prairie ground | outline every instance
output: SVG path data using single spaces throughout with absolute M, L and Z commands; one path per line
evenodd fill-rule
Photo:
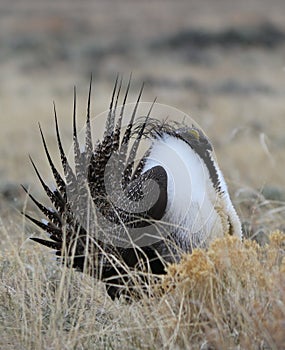
M 285 26 L 284 21 L 285 5 L 283 1 L 247 1 L 231 2 L 220 0 L 198 2 L 180 1 L 64 1 L 54 2 L 26 0 L 21 2 L 3 0 L 0 5 L 0 228 L 1 244 L 0 275 L 0 311 L 1 349 L 64 349 L 120 348 L 141 349 L 163 348 L 224 349 L 283 349 L 285 344 L 284 333 L 285 311 L 284 292 L 284 240 L 281 232 L 285 230 L 285 151 Z M 45 177 L 50 175 L 42 147 L 37 122 L 41 123 L 52 153 L 57 159 L 52 102 L 56 103 L 63 140 L 68 148 L 71 141 L 73 85 L 77 86 L 78 122 L 84 125 L 89 79 L 93 74 L 92 113 L 94 117 L 107 109 L 116 74 L 120 73 L 127 79 L 130 72 L 134 73 L 130 101 L 134 100 L 142 82 L 146 83 L 143 101 L 150 101 L 157 97 L 159 103 L 177 108 L 197 121 L 212 141 L 221 168 L 225 176 L 235 205 L 243 223 L 244 235 L 260 245 L 235 246 L 247 282 L 233 282 L 234 277 L 222 274 L 221 250 L 215 246 L 208 252 L 189 258 L 199 266 L 196 275 L 191 269 L 189 277 L 198 283 L 194 286 L 180 281 L 171 268 L 167 277 L 179 286 L 177 290 L 129 305 L 122 301 L 110 302 L 101 284 L 85 276 L 66 271 L 53 262 L 46 250 L 36 246 L 28 238 L 36 232 L 21 216 L 20 211 L 33 208 L 19 184 L 24 184 L 41 197 L 41 190 L 28 159 L 30 153 Z M 199 279 L 199 271 L 203 269 L 203 262 L 214 261 L 217 276 L 207 270 L 208 281 Z M 230 262 L 235 277 L 242 280 L 235 260 Z M 222 244 L 233 253 L 232 244 L 225 240 Z M 232 299 L 224 292 L 227 288 L 232 294 Z M 202 293 L 206 285 L 210 294 Z

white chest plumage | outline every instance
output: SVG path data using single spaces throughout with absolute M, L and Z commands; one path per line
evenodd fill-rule
M 204 161 L 187 142 L 175 136 L 165 133 L 153 141 L 152 146 L 145 165 L 144 171 L 158 165 L 162 166 L 167 171 L 167 190 L 168 200 L 164 220 L 171 225 L 170 230 L 173 232 L 179 246 L 184 250 L 191 250 L 196 247 L 207 246 L 208 242 L 229 232 L 241 237 L 241 228 L 239 220 L 231 202 L 226 185 L 221 172 L 213 158 L 212 157 L 218 177 L 221 190 L 217 191 L 213 185 L 207 165 Z

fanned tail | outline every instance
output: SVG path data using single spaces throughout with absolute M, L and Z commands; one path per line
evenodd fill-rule
M 151 219 L 159 220 L 163 215 L 166 207 L 167 197 L 167 176 L 165 170 L 159 166 L 142 173 L 144 160 L 140 160 L 138 166 L 134 169 L 135 159 L 149 118 L 155 101 L 150 108 L 145 120 L 139 128 L 131 148 L 130 145 L 133 128 L 144 86 L 142 85 L 129 122 L 122 136 L 121 132 L 123 119 L 131 82 L 130 76 L 123 99 L 118 118 L 116 117 L 122 86 L 122 80 L 117 76 L 112 94 L 103 137 L 93 150 L 91 127 L 91 97 L 92 77 L 91 75 L 87 105 L 85 143 L 84 150 L 80 149 L 78 137 L 76 117 L 76 91 L 74 87 L 73 114 L 73 136 L 74 170 L 71 166 L 62 145 L 56 108 L 54 103 L 54 115 L 57 144 L 64 176 L 56 168 L 50 154 L 41 126 L 39 128 L 45 153 L 56 184 L 56 189 L 52 190 L 44 181 L 32 159 L 31 161 L 38 178 L 53 207 L 50 208 L 41 203 L 24 187 L 23 188 L 34 203 L 46 218 L 40 221 L 25 212 L 24 214 L 30 221 L 49 235 L 49 240 L 32 237 L 31 239 L 43 245 L 56 250 L 56 255 L 73 267 L 91 274 L 102 280 L 115 280 L 120 285 L 126 284 L 126 278 L 118 277 L 127 274 L 129 268 L 134 268 L 141 259 L 154 261 L 153 270 L 163 273 L 165 268 L 158 258 L 153 247 L 136 248 L 132 247 L 118 247 L 110 241 L 106 242 L 98 236 L 99 229 L 96 220 L 96 215 L 100 214 L 112 225 L 118 225 L 124 229 L 149 227 Z M 126 198 L 134 203 L 140 199 L 143 184 L 150 180 L 155 180 L 161 190 L 156 202 L 151 207 L 135 213 L 121 207 L 112 202 L 106 187 L 105 176 L 110 167 L 111 181 L 113 169 L 120 175 L 120 182 L 119 186 L 126 194 Z M 108 292 L 113 298 L 117 293 L 117 288 L 109 287 Z M 83 212 L 89 205 L 90 217 Z M 86 215 L 89 219 L 84 222 Z M 95 214 L 91 211 L 95 209 Z

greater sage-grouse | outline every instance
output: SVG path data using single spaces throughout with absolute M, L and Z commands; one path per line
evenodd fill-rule
M 113 298 L 122 294 L 131 295 L 135 288 L 136 283 L 132 276 L 138 276 L 142 286 L 147 284 L 149 280 L 147 276 L 165 273 L 165 264 L 179 261 L 181 254 L 192 251 L 196 247 L 207 247 L 212 240 L 227 234 L 241 236 L 241 224 L 232 203 L 222 174 L 213 155 L 213 149 L 207 137 L 198 127 L 157 120 L 152 115 L 153 103 L 145 117 L 137 117 L 143 86 L 125 128 L 123 128 L 130 82 L 128 82 L 121 106 L 119 104 L 122 81 L 117 79 L 114 88 L 108 113 L 106 118 L 103 138 L 93 146 L 90 111 L 91 81 L 89 90 L 84 147 L 80 146 L 76 123 L 76 97 L 74 93 L 73 142 L 74 166 L 72 166 L 63 148 L 55 108 L 55 125 L 59 152 L 63 169 L 63 175 L 56 168 L 51 158 L 41 128 L 40 130 L 45 151 L 56 185 L 56 189 L 51 189 L 42 178 L 33 161 L 31 161 L 44 190 L 52 203 L 53 208 L 43 205 L 29 193 L 30 197 L 46 218 L 39 221 L 25 213 L 30 220 L 50 235 L 50 239 L 31 238 L 35 241 L 56 250 L 56 254 L 60 260 L 69 266 L 88 273 L 106 283 L 108 294 Z M 148 146 L 139 158 L 142 143 L 147 141 Z

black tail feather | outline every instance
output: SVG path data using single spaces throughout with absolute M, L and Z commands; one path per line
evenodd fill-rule
M 36 242 L 48 247 L 52 249 L 54 249 L 60 252 L 62 248 L 62 242 L 56 242 L 42 239 L 34 237 L 31 237 L 30 239 Z
M 66 185 L 64 181 L 54 165 L 54 164 L 49 153 L 47 145 L 40 125 L 39 123 L 39 128 L 43 144 L 46 155 L 51 169 L 55 180 L 59 191 L 62 196 L 66 202 Z
M 137 109 L 140 102 L 141 97 L 143 92 L 144 87 L 144 83 L 143 83 L 140 90 L 135 106 L 130 120 L 127 127 L 125 132 L 123 138 L 122 144 L 125 145 L 124 144 L 128 145 L 131 135 L 133 125 L 135 117 L 136 117 Z
M 65 210 L 65 202 L 61 195 L 57 190 L 55 191 L 51 191 L 51 190 L 46 184 L 43 180 L 40 174 L 31 157 L 30 156 L 30 160 L 35 171 L 39 180 L 47 195 L 55 207 L 58 212 L 59 210 L 59 214 L 63 214 Z
M 124 174 L 125 180 L 125 181 L 129 181 L 132 179 L 134 163 L 140 143 L 146 127 L 148 121 L 154 105 L 156 101 L 156 99 L 154 99 L 154 100 L 143 123 L 141 125 L 137 133 L 137 136 L 135 140 L 129 153 L 129 156 L 126 163 L 125 176 Z M 138 171 L 139 169 L 140 168 L 135 169 Z M 141 174 L 136 174 L 139 175 Z
M 114 140 L 113 147 L 114 151 L 117 151 L 119 149 L 120 143 L 121 128 L 122 122 L 124 116 L 124 112 L 127 101 L 128 96 L 130 88 L 131 81 L 132 75 L 130 75 L 126 90 L 123 101 L 118 119 L 116 125 L 114 133 Z
M 87 107 L 86 127 L 85 146 L 85 151 L 87 162 L 90 158 L 91 154 L 93 150 L 92 135 L 91 130 L 90 113 L 91 101 L 92 83 L 92 76 L 91 74 L 90 81 L 88 96 Z
M 56 130 L 57 139 L 58 147 L 60 152 L 60 156 L 64 172 L 65 177 L 67 182 L 67 184 L 72 183 L 76 183 L 76 178 L 74 174 L 72 169 L 69 164 L 63 148 L 60 136 L 59 128 L 58 124 L 58 120 L 56 111 L 55 104 L 54 105 L 54 114 Z
M 57 212 L 46 207 L 37 200 L 22 184 L 21 186 L 23 189 L 39 209 L 52 223 L 58 227 L 60 227 L 62 226 L 62 222 L 60 217 Z
M 26 213 L 23 213 L 23 215 L 40 228 L 51 235 L 51 239 L 52 239 L 58 242 L 62 241 L 62 230 L 58 228 L 49 222 L 46 223 L 46 224 L 42 222 L 35 219 Z
M 117 88 L 118 83 L 119 75 L 117 75 L 114 86 L 110 103 L 109 110 L 106 122 L 104 135 L 104 139 L 108 137 L 112 137 L 113 136 L 114 128 L 114 122 L 115 112 L 114 108 L 115 96 Z

